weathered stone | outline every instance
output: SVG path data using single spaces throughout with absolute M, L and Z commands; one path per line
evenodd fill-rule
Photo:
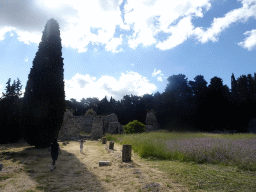
M 109 144 L 109 149 L 112 149 L 113 151 L 114 147 L 114 141 L 110 141 Z
M 103 133 L 103 128 L 102 130 L 103 122 L 101 118 L 96 118 L 95 120 L 94 118 L 92 131 L 91 135 L 93 140 L 96 140 L 102 137 Z
M 147 113 L 146 118 L 146 131 L 152 131 L 159 130 L 160 128 L 160 126 L 157 122 L 156 115 L 155 117 L 155 112 L 152 110 L 151 110 Z
M 102 139 L 102 144 L 106 144 L 107 140 L 104 136 Z
M 111 164 L 110 161 L 99 161 L 99 166 L 109 166 Z
M 118 120 L 117 116 L 113 113 L 105 117 L 103 117 L 103 131 L 104 133 L 109 132 L 109 126 L 110 122 L 118 122 Z
M 119 122 L 110 122 L 109 124 L 108 133 L 113 134 L 120 134 L 121 132 L 121 126 Z
M 131 154 L 132 146 L 130 145 L 123 145 L 122 154 L 122 160 L 123 162 L 127 162 L 131 161 Z
M 83 131 L 87 133 L 92 133 L 93 125 L 93 121 L 96 119 L 101 119 L 102 123 L 102 127 L 103 133 L 104 134 L 108 132 L 109 123 L 112 122 L 118 122 L 117 116 L 113 113 L 107 116 L 97 116 L 86 114 L 82 116 L 73 116 L 71 111 L 67 109 L 64 115 L 63 123 L 59 132 L 58 138 L 62 140 L 67 140 L 71 138 L 69 137 L 75 137 L 79 136 L 80 132 Z M 122 128 L 120 128 L 120 132 L 122 132 Z

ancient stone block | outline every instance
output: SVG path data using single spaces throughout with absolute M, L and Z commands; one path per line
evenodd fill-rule
M 146 120 L 146 131 L 152 131 L 159 130 L 160 128 L 160 126 L 157 122 L 157 120 L 155 114 L 153 110 L 151 110 L 147 113 Z
M 99 161 L 99 166 L 109 166 L 111 164 L 110 161 Z
M 103 134 L 103 130 L 102 126 L 103 128 L 103 123 L 102 118 L 95 118 L 93 122 L 93 125 L 91 135 L 93 140 L 96 140 L 102 137 Z
M 117 116 L 113 113 L 107 116 L 103 117 L 103 131 L 104 133 L 109 132 L 108 127 L 109 129 L 109 123 L 112 122 L 118 122 L 118 120 Z
M 131 161 L 131 154 L 132 146 L 130 145 L 123 145 L 122 154 L 122 160 L 123 162 L 127 162 Z
M 114 141 L 110 141 L 109 144 L 109 149 L 114 149 Z
M 106 144 L 107 140 L 104 136 L 102 139 L 102 144 Z
M 109 124 L 108 133 L 112 134 L 116 134 L 120 133 L 121 126 L 119 122 L 110 122 Z

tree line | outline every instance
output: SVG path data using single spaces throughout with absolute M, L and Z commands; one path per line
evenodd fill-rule
M 128 124 L 130 121 L 137 120 L 145 124 L 146 115 L 149 110 L 153 109 L 156 113 L 157 119 L 161 127 L 165 127 L 171 123 L 175 122 L 176 126 L 182 128 L 184 126 L 190 126 L 193 131 L 236 130 L 240 132 L 246 132 L 249 121 L 256 116 L 254 112 L 256 105 L 256 88 L 255 73 L 253 78 L 251 74 L 246 75 L 242 75 L 236 80 L 232 72 L 231 81 L 231 90 L 227 85 L 223 85 L 222 79 L 216 76 L 211 79 L 209 85 L 202 75 L 197 75 L 193 81 L 188 81 L 185 74 L 173 75 L 168 78 L 168 83 L 163 93 L 147 94 L 142 96 L 130 95 L 123 96 L 122 101 L 117 101 L 111 97 L 109 102 L 106 96 L 101 101 L 97 98 L 82 98 L 80 102 L 72 98 L 70 101 L 66 101 L 69 108 L 73 110 L 73 115 L 84 115 L 88 109 L 93 109 L 97 115 L 107 115 L 111 113 L 115 113 L 120 123 L 124 125 Z M 172 130 L 172 127 L 165 128 Z
M 188 81 L 185 75 L 180 74 L 178 75 L 173 75 L 168 78 L 168 83 L 163 93 L 156 92 L 155 94 L 144 94 L 143 96 L 129 95 L 124 95 L 120 102 L 112 98 L 108 101 L 106 96 L 101 100 L 95 97 L 91 98 L 82 98 L 80 102 L 75 99 L 65 100 L 67 108 L 73 111 L 73 115 L 78 116 L 84 115 L 88 109 L 92 109 L 98 115 L 108 115 L 112 113 L 116 114 L 120 123 L 124 126 L 135 119 L 145 124 L 146 116 L 147 112 L 152 109 L 155 111 L 158 122 L 162 128 L 173 122 L 182 129 L 182 125 L 191 127 L 191 131 L 200 131 L 229 130 L 236 130 L 239 132 L 246 132 L 249 121 L 255 117 L 256 99 L 256 82 L 251 74 L 246 75 L 242 75 L 236 80 L 233 73 L 231 77 L 231 90 L 227 85 L 223 85 L 222 79 L 216 76 L 211 79 L 209 85 L 202 75 L 197 75 L 193 81 Z M 21 118 L 24 97 L 20 98 L 21 83 L 19 79 L 11 84 L 11 78 L 6 84 L 5 92 L 0 100 L 0 123 L 2 128 L 6 134 L 2 134 L 1 143 L 14 142 L 21 138 L 19 122 Z M 172 130 L 171 126 L 167 129 Z

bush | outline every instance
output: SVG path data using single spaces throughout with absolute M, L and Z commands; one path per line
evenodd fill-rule
M 92 108 L 90 110 L 89 108 L 86 112 L 86 114 L 95 115 L 96 115 Z
M 145 130 L 145 125 L 137 120 L 132 121 L 134 122 L 129 122 L 128 124 L 123 127 L 125 133 L 141 133 L 145 131 L 146 129 Z

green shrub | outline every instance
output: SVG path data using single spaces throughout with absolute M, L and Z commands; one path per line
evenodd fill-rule
M 86 114 L 95 115 L 95 113 L 92 108 L 90 110 L 89 108 L 86 112 Z
M 145 130 L 145 125 L 137 120 L 132 121 L 134 122 L 129 122 L 128 124 L 123 127 L 125 133 L 141 133 L 145 131 L 146 129 Z

